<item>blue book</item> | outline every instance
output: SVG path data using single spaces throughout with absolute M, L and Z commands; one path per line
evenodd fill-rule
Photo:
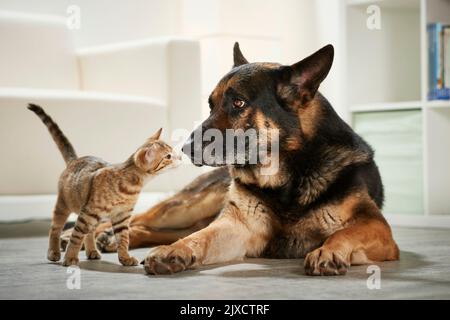
M 450 89 L 450 25 L 447 25 L 443 27 L 443 62 L 444 66 L 443 71 L 444 87 L 448 89 Z
M 436 71 L 436 53 L 437 41 L 436 36 L 437 24 L 428 24 L 427 28 L 428 42 L 428 81 L 429 97 L 430 101 L 432 91 L 437 87 L 437 78 L 435 73 Z
M 428 43 L 428 62 L 429 66 L 428 77 L 428 85 L 429 87 L 428 100 L 446 100 L 450 99 L 450 88 L 446 88 L 444 84 L 445 74 L 444 56 L 446 55 L 444 45 L 444 26 L 440 23 L 432 23 L 427 25 Z

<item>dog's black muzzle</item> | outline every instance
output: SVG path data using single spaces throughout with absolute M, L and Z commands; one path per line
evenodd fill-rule
M 202 147 L 202 143 L 195 143 L 193 138 L 192 135 L 191 136 L 185 143 L 182 148 L 182 152 L 188 156 L 193 164 L 197 166 L 203 166 Z
M 208 126 L 204 124 L 193 131 L 181 149 L 191 160 L 194 165 L 199 166 L 203 166 L 203 165 L 215 167 L 227 165 L 240 166 L 246 165 L 250 163 L 249 142 L 241 133 L 240 140 L 244 142 L 244 146 L 240 150 L 236 149 L 238 144 L 236 140 L 240 137 L 233 135 L 230 136 L 218 129 L 212 128 L 208 131 Z M 253 149 L 254 153 L 258 150 L 256 144 Z M 253 141 L 257 144 L 257 140 Z M 217 134 L 221 137 L 216 137 Z M 252 138 L 256 139 L 256 136 Z
M 193 164 L 197 166 L 202 166 L 205 164 L 203 158 L 203 134 L 204 130 L 203 126 L 199 126 L 198 128 L 193 131 L 187 140 L 184 144 L 182 148 L 182 152 L 188 156 Z

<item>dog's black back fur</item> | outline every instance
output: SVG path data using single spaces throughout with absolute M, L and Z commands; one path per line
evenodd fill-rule
M 299 151 L 289 154 L 288 165 L 292 178 L 288 184 L 275 188 L 262 188 L 256 185 L 246 184 L 246 187 L 263 200 L 278 214 L 291 220 L 296 219 L 304 213 L 326 203 L 335 202 L 344 198 L 350 193 L 361 188 L 367 188 L 369 195 L 381 210 L 384 200 L 384 191 L 378 168 L 373 159 L 374 153 L 369 144 L 358 135 L 339 117 L 326 98 L 318 93 L 320 104 L 324 111 L 317 128 L 315 136 Z M 368 154 L 367 162 L 349 165 L 342 169 L 337 177 L 315 201 L 305 206 L 300 205 L 297 201 L 301 189 L 300 185 L 302 178 L 320 164 L 321 150 L 332 145 L 345 147 Z M 239 178 L 235 178 L 236 182 L 240 183 Z

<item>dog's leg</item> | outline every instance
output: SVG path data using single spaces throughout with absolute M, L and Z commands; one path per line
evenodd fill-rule
M 145 219 L 140 219 L 134 220 L 135 216 L 131 217 L 129 232 L 129 248 L 132 249 L 147 247 L 154 245 L 170 244 L 195 232 L 206 227 L 215 219 L 216 215 L 194 222 L 194 224 L 188 228 L 174 229 L 155 229 L 146 225 L 145 224 Z M 105 222 L 100 224 L 95 231 L 95 236 L 97 248 L 102 252 L 116 252 L 118 247 L 116 239 L 113 232 L 111 222 Z M 65 250 L 72 234 L 73 228 L 66 230 L 61 238 L 61 247 Z
M 195 232 L 207 226 L 211 222 L 213 218 L 209 218 L 200 221 L 190 228 L 180 229 L 168 229 L 156 230 L 137 224 L 130 223 L 129 234 L 129 248 L 132 249 L 147 247 L 157 245 L 170 244 Z M 105 223 L 97 229 L 96 241 L 97 247 L 101 252 L 116 252 L 118 247 L 117 242 L 110 223 Z
M 350 265 L 357 265 L 371 263 L 375 261 L 399 260 L 399 250 L 392 236 L 392 231 L 377 207 L 373 202 L 368 202 L 355 207 L 353 210 L 363 210 L 366 212 L 354 212 L 354 222 L 347 227 L 336 232 L 327 239 L 322 246 L 309 253 L 306 257 L 304 262 L 306 275 L 341 275 L 345 274 Z
M 152 249 L 147 256 L 144 262 L 146 272 L 152 274 L 164 274 L 178 272 L 195 266 L 219 263 L 240 260 L 247 256 L 259 256 L 266 246 L 273 233 L 273 221 L 270 214 L 260 205 L 249 207 L 249 211 L 244 211 L 238 208 L 235 203 L 231 202 L 226 205 L 220 216 L 207 227 L 187 237 L 176 242 L 169 246 L 162 246 Z
M 207 218 L 203 220 L 199 221 L 193 226 L 189 228 L 179 229 L 165 229 L 157 230 L 146 227 L 139 225 L 134 225 L 130 226 L 130 248 L 139 248 L 152 246 L 157 245 L 162 245 L 171 244 L 179 240 L 188 236 L 193 233 L 198 231 L 204 228 L 209 225 L 214 218 Z
M 223 203 L 226 192 L 204 191 L 198 194 L 190 194 L 182 192 L 158 204 L 151 208 L 146 212 L 134 216 L 132 224 L 156 230 L 167 229 L 185 229 L 190 228 L 202 220 L 216 216 L 223 207 Z

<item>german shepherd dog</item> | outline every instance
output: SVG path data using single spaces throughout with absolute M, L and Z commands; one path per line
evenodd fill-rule
M 241 260 L 246 257 L 304 258 L 305 274 L 310 275 L 344 275 L 351 265 L 399 259 L 399 250 L 392 236 L 391 229 L 381 213 L 383 201 L 383 188 L 378 169 L 374 161 L 372 148 L 338 116 L 330 104 L 317 90 L 332 66 L 334 52 L 333 46 L 328 45 L 296 64 L 288 66 L 272 63 L 248 63 L 236 43 L 234 49 L 234 65 L 231 71 L 222 78 L 210 96 L 210 115 L 194 133 L 182 149 L 196 165 L 222 166 L 201 176 L 174 196 L 158 204 L 145 213 L 134 217 L 130 225 L 130 247 L 138 247 L 159 243 L 173 243 L 151 249 L 143 262 L 147 274 L 168 274 L 199 266 Z M 207 148 L 207 142 L 198 143 L 194 138 L 199 132 L 214 129 L 224 133 L 228 129 L 258 130 L 278 130 L 278 170 L 272 175 L 261 175 L 261 163 L 230 164 L 214 158 L 198 159 L 195 152 Z

